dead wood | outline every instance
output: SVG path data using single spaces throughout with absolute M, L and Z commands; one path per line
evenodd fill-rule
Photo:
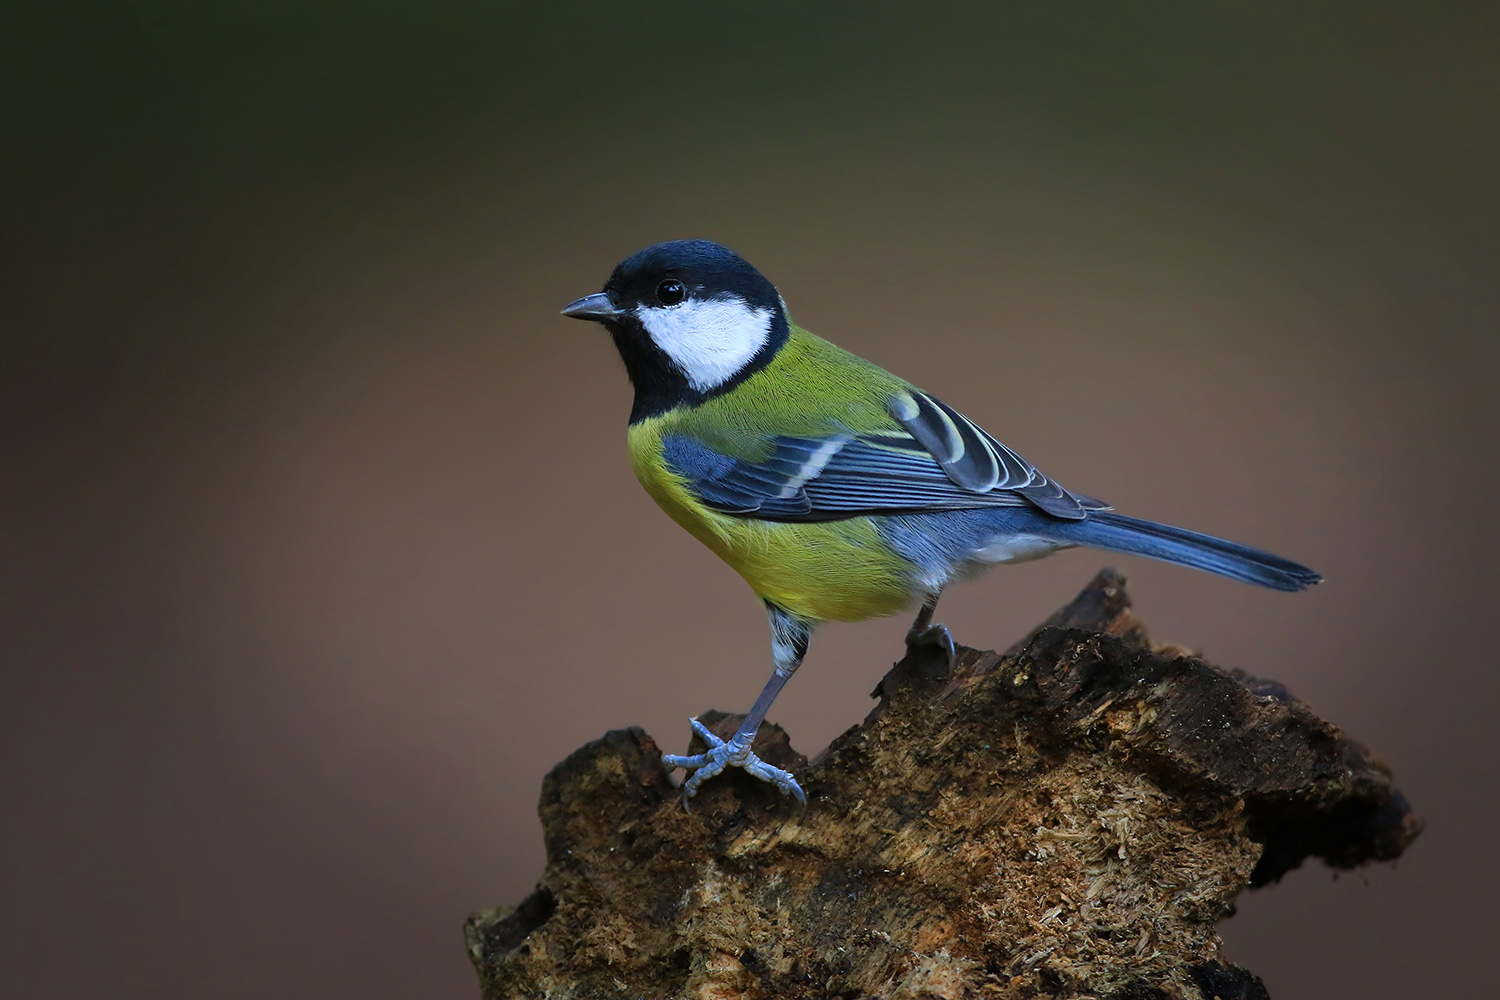
M 1421 829 L 1384 766 L 1276 684 L 1221 669 L 1173 647 L 1152 647 L 1116 572 L 1107 570 L 1036 632 L 1003 654 L 962 648 L 951 672 L 934 649 L 896 663 L 877 688 L 878 706 L 808 765 L 777 727 L 763 727 L 755 752 L 798 775 L 811 800 L 807 814 L 739 771 L 710 780 L 685 813 L 652 739 L 639 729 L 616 730 L 574 752 L 545 778 L 540 806 L 548 861 L 536 891 L 519 905 L 475 914 L 465 931 L 486 998 L 977 998 L 1090 997 L 1124 999 L 1266 996 L 1255 975 L 1222 962 L 1216 928 L 1243 889 L 1275 880 L 1311 856 L 1341 868 L 1397 857 Z M 728 736 L 739 716 L 705 715 L 713 730 Z

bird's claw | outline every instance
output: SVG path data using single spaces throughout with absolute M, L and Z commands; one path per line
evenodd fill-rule
M 695 731 L 709 747 L 704 753 L 686 756 L 664 754 L 662 760 L 668 770 L 682 768 L 691 772 L 682 786 L 684 807 L 695 794 L 703 781 L 720 773 L 728 767 L 739 767 L 754 777 L 770 784 L 783 794 L 794 797 L 805 810 L 807 802 L 805 794 L 791 773 L 768 764 L 751 752 L 751 739 L 741 740 L 739 736 L 727 741 L 721 739 L 695 718 L 689 722 Z
M 913 628 L 907 633 L 906 642 L 909 653 L 924 647 L 935 647 L 944 654 L 948 668 L 952 668 L 957 658 L 955 643 L 948 628 L 942 624 L 934 624 L 921 628 Z

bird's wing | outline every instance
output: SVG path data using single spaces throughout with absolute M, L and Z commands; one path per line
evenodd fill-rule
M 1081 519 L 1091 510 L 1110 509 L 1105 502 L 1066 490 L 1026 460 L 945 403 L 914 389 L 896 394 L 888 401 L 888 409 L 907 434 L 869 436 L 870 441 L 896 448 L 918 448 L 933 457 L 952 482 L 979 495 L 1008 490 L 1047 512 L 1062 518 Z
M 727 456 L 685 435 L 669 434 L 663 438 L 663 456 L 669 468 L 684 480 L 701 502 L 722 513 L 788 522 L 824 521 L 867 515 L 1033 505 L 1063 518 L 1083 518 L 1088 510 L 1107 508 L 1103 503 L 1067 492 L 959 415 L 929 397 L 912 395 L 910 407 L 898 396 L 891 409 L 901 429 L 865 434 L 844 432 L 818 438 L 782 436 L 771 439 L 765 458 L 755 461 Z

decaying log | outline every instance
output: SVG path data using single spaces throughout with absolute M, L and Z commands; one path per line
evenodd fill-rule
M 776 727 L 764 726 L 755 752 L 797 774 L 810 796 L 807 813 L 740 771 L 707 781 L 686 813 L 651 738 L 638 729 L 616 730 L 576 751 L 546 776 L 540 804 L 548 861 L 537 890 L 518 906 L 475 914 L 465 931 L 486 998 L 802 998 L 1265 997 L 1257 977 L 1221 961 L 1216 927 L 1242 889 L 1275 880 L 1311 855 L 1345 868 L 1397 856 L 1421 829 L 1384 766 L 1276 684 L 1221 669 L 1172 647 L 1152 647 L 1117 574 L 1107 570 L 1036 632 L 1004 654 L 962 648 L 951 672 L 934 649 L 896 663 L 877 687 L 878 706 L 809 765 Z M 726 737 L 741 719 L 712 712 L 704 721 Z

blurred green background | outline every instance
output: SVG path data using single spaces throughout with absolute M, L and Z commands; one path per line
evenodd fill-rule
M 658 239 L 705 235 L 737 248 L 780 286 L 797 321 L 940 394 L 1062 481 L 1126 510 L 1260 544 L 1319 568 L 1329 583 L 1296 598 L 1118 558 L 1153 634 L 1280 681 L 1385 757 L 1431 827 L 1401 864 L 1337 878 L 1315 865 L 1248 896 L 1224 927 L 1227 957 L 1263 975 L 1275 998 L 1411 996 L 1479 989 L 1477 951 L 1494 937 L 1493 651 L 1500 231 L 1500 13 L 1488 4 L 438 4 L 324 2 L 8 4 L 0 16 L 0 413 L 0 575 L 0 802 L 0 958 L 9 997 L 475 997 L 459 928 L 468 911 L 522 898 L 543 864 L 534 797 L 548 767 L 605 729 L 638 723 L 676 751 L 692 712 L 746 707 L 769 672 L 763 617 L 743 583 L 655 510 L 628 473 L 623 439 L 630 392 L 608 341 L 555 310 L 601 285 L 617 258 Z M 772 714 L 808 753 L 859 719 L 906 623 L 828 627 Z M 962 643 L 1003 647 L 1065 600 L 1106 560 L 1073 552 L 955 589 L 942 612 Z

